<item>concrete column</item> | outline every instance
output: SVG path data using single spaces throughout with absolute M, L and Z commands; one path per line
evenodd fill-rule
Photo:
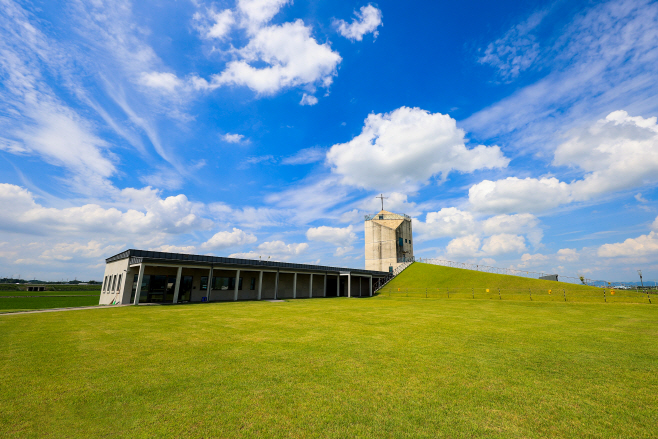
M 174 294 L 173 301 L 172 303 L 177 303 L 179 295 L 181 277 L 182 273 L 182 267 L 178 267 L 176 279 Z
M 207 288 L 207 292 L 206 296 L 209 303 L 212 290 L 212 280 L 213 272 L 213 268 L 212 265 L 209 271 L 208 284 Z
M 275 281 L 274 301 L 278 299 L 278 293 L 279 275 L 279 271 L 277 270 Z
M 372 297 L 373 293 L 373 289 L 372 274 L 369 278 L 369 296 Z
M 313 279 L 313 274 L 311 272 L 310 276 L 309 287 L 309 298 L 312 298 Z
M 263 275 L 263 271 L 260 271 L 259 275 L 258 292 L 257 300 L 261 300 L 262 292 L 262 285 Z
M 238 292 L 240 275 L 240 271 L 238 268 L 236 271 L 235 285 L 234 292 L 234 301 L 237 301 L 238 299 Z
M 297 298 L 296 297 L 296 293 L 297 279 L 297 273 L 294 273 L 293 284 L 293 299 Z
M 348 286 L 347 291 L 348 289 L 348 296 L 346 297 L 351 297 L 351 273 L 348 273 L 347 280 Z
M 323 297 L 327 298 L 327 275 L 325 272 L 324 277 L 323 295 Z
M 341 296 L 340 295 L 340 273 L 338 273 L 337 276 L 337 297 Z
M 145 264 L 140 264 L 139 269 L 137 284 L 134 302 L 135 305 L 139 304 L 139 302 L 141 291 L 141 287 L 145 268 Z

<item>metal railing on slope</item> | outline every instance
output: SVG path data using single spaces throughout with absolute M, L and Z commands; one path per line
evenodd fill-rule
M 401 264 L 393 270 L 393 272 L 388 274 L 387 277 L 378 280 L 373 286 L 373 294 L 382 288 L 403 271 L 413 263 L 413 261 L 409 261 Z

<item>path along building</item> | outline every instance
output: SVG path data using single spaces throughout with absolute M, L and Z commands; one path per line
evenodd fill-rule
M 339 296 L 356 297 L 373 296 L 373 283 L 386 277 L 388 273 L 379 271 L 290 263 L 147 251 L 130 249 L 106 259 L 106 266 L 101 295 L 100 304 L 176 303 L 323 297 L 334 297 Z

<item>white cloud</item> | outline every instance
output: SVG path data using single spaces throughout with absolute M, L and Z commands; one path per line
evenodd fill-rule
M 292 0 L 238 0 L 238 9 L 243 15 L 241 24 L 249 30 L 252 30 L 270 21 L 279 11 L 282 7 L 292 2 Z
M 636 238 L 630 238 L 621 243 L 605 244 L 599 247 L 598 252 L 598 256 L 607 258 L 618 257 L 640 257 L 650 255 L 658 254 L 658 233 L 652 231 L 647 235 L 642 235 Z
M 61 209 L 44 207 L 36 203 L 32 194 L 24 188 L 9 184 L 0 184 L 0 204 L 13 207 L 10 209 L 0 209 L 0 229 L 7 231 L 39 235 L 56 233 L 61 234 L 74 234 L 83 232 L 104 233 L 120 233 L 124 236 L 161 233 L 176 234 L 211 228 L 212 222 L 199 216 L 200 205 L 191 202 L 182 194 L 161 199 L 157 196 L 157 192 L 149 190 L 124 189 L 119 196 L 125 200 L 143 204 L 142 210 L 129 209 L 124 212 L 114 207 L 104 208 L 95 204 L 88 204 L 77 207 L 70 207 Z
M 292 156 L 282 159 L 281 163 L 289 165 L 297 165 L 314 163 L 324 159 L 325 155 L 325 151 L 320 148 L 308 148 L 297 151 L 297 153 Z
M 495 138 L 525 154 L 542 153 L 547 149 L 552 150 L 563 132 L 591 121 L 592 115 L 603 115 L 620 108 L 636 114 L 655 114 L 658 109 L 658 83 L 651 80 L 658 72 L 655 52 L 658 35 L 658 4 L 641 0 L 592 2 L 567 25 L 549 27 L 558 17 L 547 18 L 546 32 L 542 28 L 542 40 L 552 42 L 532 63 L 542 70 L 541 80 L 518 89 L 515 93 L 478 112 L 461 122 L 466 129 L 481 138 Z M 555 3 L 549 12 L 558 14 L 565 9 Z
M 256 235 L 246 233 L 238 228 L 233 228 L 233 232 L 223 231 L 219 232 L 214 235 L 206 242 L 200 246 L 205 250 L 218 250 L 253 243 L 257 241 Z
M 415 202 L 408 202 L 408 195 L 400 192 L 390 192 L 385 194 L 384 206 L 384 210 L 404 213 L 410 216 L 421 213 L 420 212 Z M 357 204 L 363 210 L 370 214 L 381 211 L 381 200 L 378 193 L 377 196 L 369 196 Z
M 521 262 L 515 266 L 510 267 L 520 269 L 534 267 L 543 264 L 545 261 L 550 260 L 550 257 L 546 255 L 537 253 L 538 254 L 534 254 L 524 253 L 521 258 Z
M 505 179 L 495 181 L 485 180 L 472 186 L 469 190 L 469 201 L 476 210 L 491 212 L 511 212 L 515 211 L 534 212 L 544 211 L 572 201 L 571 191 L 569 185 L 553 177 L 540 179 L 530 178 L 521 179 L 514 177 L 509 177 Z
M 328 44 L 319 44 L 311 36 L 311 30 L 300 20 L 290 23 L 266 27 L 258 30 L 248 44 L 238 52 L 243 59 L 229 62 L 222 73 L 213 77 L 211 86 L 232 85 L 244 85 L 260 94 L 271 95 L 284 88 L 302 85 L 310 85 L 318 83 L 325 87 L 330 85 L 337 66 L 341 59 L 338 53 L 332 51 Z M 264 62 L 270 66 L 261 68 L 253 67 L 250 63 Z
M 497 234 L 485 239 L 482 246 L 482 251 L 488 255 L 497 255 L 511 253 L 519 253 L 526 251 L 525 240 L 523 236 L 508 234 Z
M 476 228 L 476 221 L 472 214 L 468 212 L 462 211 L 454 207 L 444 208 L 437 212 L 431 212 L 427 213 L 425 222 L 415 221 L 414 228 L 419 234 L 417 241 L 421 242 L 427 240 L 444 237 L 454 237 L 472 234 Z
M 27 13 L 16 4 L 4 2 L 0 7 L 0 38 L 3 42 L 0 52 L 0 75 L 3 79 L 0 89 L 0 100 L 3 104 L 0 126 L 2 133 L 0 149 L 16 154 L 27 154 L 37 156 L 49 164 L 62 167 L 72 175 L 64 181 L 77 193 L 97 195 L 107 193 L 111 188 L 110 177 L 116 174 L 116 157 L 110 152 L 110 145 L 97 134 L 94 123 L 69 106 L 56 93 L 44 78 L 46 72 L 69 79 L 68 72 L 63 71 L 67 58 L 58 48 L 52 46 L 46 36 L 33 26 Z
M 480 255 L 479 249 L 481 242 L 480 238 L 476 235 L 473 234 L 451 240 L 446 247 L 446 253 L 452 257 L 467 257 Z
M 498 146 L 487 147 L 483 145 L 470 149 L 465 146 L 464 131 L 457 128 L 456 121 L 449 116 L 437 113 L 433 114 L 418 108 L 402 107 L 392 112 L 384 114 L 372 114 L 367 117 L 362 133 L 347 143 L 333 145 L 327 155 L 327 161 L 332 167 L 332 171 L 341 176 L 344 183 L 362 188 L 388 189 L 405 187 L 416 188 L 433 177 L 440 174 L 444 180 L 450 171 L 471 172 L 480 169 L 505 168 L 510 161 L 504 157 Z
M 382 11 L 370 4 L 360 8 L 359 12 L 355 11 L 356 18 L 349 24 L 342 19 L 333 21 L 333 23 L 339 33 L 343 36 L 354 41 L 354 40 L 361 41 L 364 35 L 372 32 L 375 38 L 378 36 L 377 28 L 382 24 Z
M 318 100 L 315 96 L 304 93 L 300 102 L 300 105 L 304 105 L 311 106 L 318 104 Z
M 414 231 L 418 233 L 416 241 L 421 242 L 444 237 L 461 237 L 468 235 L 483 237 L 490 236 L 498 236 L 492 240 L 490 238 L 484 242 L 490 242 L 486 250 L 483 246 L 484 253 L 499 254 L 492 250 L 501 238 L 519 235 L 526 235 L 528 241 L 534 246 L 539 245 L 543 236 L 543 232 L 539 227 L 539 220 L 533 215 L 529 214 L 507 215 L 499 215 L 483 219 L 477 219 L 472 213 L 460 210 L 454 207 L 444 208 L 437 212 L 428 212 L 425 222 L 414 220 Z M 512 247 L 518 247 L 518 238 L 513 238 Z
M 292 257 L 297 256 L 305 252 L 308 248 L 308 243 L 297 243 L 287 244 L 284 242 L 276 239 L 275 241 L 265 242 L 259 245 L 256 250 L 244 253 L 235 253 L 228 256 L 231 257 L 253 259 L 257 259 L 261 257 L 266 260 L 267 256 L 271 256 L 272 260 L 287 260 Z
M 170 245 L 164 244 L 166 245 L 162 245 L 155 247 L 147 249 L 153 251 L 165 252 L 176 253 L 189 254 L 193 254 L 197 251 L 197 247 L 193 245 L 182 246 L 174 245 Z
M 208 15 L 204 15 L 198 12 L 193 17 L 196 23 L 196 27 L 204 39 L 217 39 L 222 40 L 227 37 L 228 34 L 235 23 L 235 17 L 233 11 L 229 9 L 218 12 L 215 9 L 211 8 L 206 11 Z
M 565 248 L 557 251 L 557 256 L 558 260 L 562 261 L 571 262 L 577 261 L 579 259 L 579 255 L 576 249 L 574 249 Z
M 489 64 L 498 69 L 500 75 L 503 80 L 509 81 L 515 78 L 523 71 L 532 66 L 533 62 L 538 57 L 540 49 L 535 37 L 530 33 L 542 22 L 543 18 L 547 15 L 546 11 L 541 11 L 531 15 L 527 20 L 515 26 L 507 32 L 500 38 L 488 45 L 483 54 L 479 59 L 479 63 Z
M 174 90 L 184 84 L 175 74 L 166 72 L 148 72 L 150 73 L 143 72 L 139 81 L 144 85 L 152 88 L 161 89 L 170 92 L 176 91 Z
M 245 139 L 245 136 L 241 134 L 237 134 L 227 133 L 221 136 L 221 138 L 226 142 L 234 144 L 245 143 L 249 142 Z
M 482 226 L 483 233 L 487 235 L 494 234 L 508 233 L 515 234 L 525 234 L 532 245 L 537 246 L 540 242 L 543 236 L 543 232 L 539 227 L 539 222 L 538 218 L 531 214 L 504 215 L 498 215 L 487 219 L 483 221 Z
M 344 247 L 338 247 L 333 255 L 339 257 L 344 255 L 352 251 L 355 248 L 352 246 L 348 246 Z
M 643 203 L 647 203 L 648 201 L 647 199 L 643 197 L 641 193 L 639 193 L 634 196 L 634 197 L 638 202 Z
M 575 201 L 584 201 L 613 192 L 635 188 L 658 180 L 658 129 L 657 118 L 630 117 L 625 111 L 615 111 L 586 129 L 579 130 L 568 140 L 556 148 L 553 164 L 557 166 L 567 166 L 580 168 L 586 173 L 583 179 L 568 183 L 562 182 L 553 177 L 520 179 L 515 177 L 509 177 L 503 180 L 493 181 L 485 180 L 469 188 L 469 200 L 475 209 L 482 211 L 499 212 L 521 211 L 530 212 L 542 211 Z
M 356 235 L 353 231 L 353 226 L 351 225 L 344 228 L 339 228 L 324 226 L 309 228 L 306 233 L 307 240 L 327 242 L 338 246 L 342 246 L 346 247 L 357 239 Z

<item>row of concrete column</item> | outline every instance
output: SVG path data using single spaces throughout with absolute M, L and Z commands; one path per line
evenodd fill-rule
M 135 295 L 134 304 L 139 304 L 142 282 L 146 264 L 140 264 L 139 269 L 136 292 Z M 351 272 L 337 274 L 337 296 L 340 296 L 340 276 L 347 276 L 347 297 L 351 297 Z M 174 292 L 173 303 L 177 303 L 178 299 L 183 266 L 177 268 L 177 272 Z M 213 267 L 210 267 L 209 272 L 207 290 L 207 297 L 209 302 L 210 300 L 212 291 Z M 241 269 L 237 269 L 236 272 L 234 292 L 234 301 L 238 301 L 239 282 Z M 263 274 L 265 270 L 260 270 L 259 275 L 257 300 L 261 300 Z M 309 289 L 309 297 L 313 298 L 313 278 L 314 274 L 310 272 Z M 276 272 L 274 300 L 277 300 L 279 277 L 279 270 Z M 296 298 L 297 274 L 295 271 L 293 283 L 293 298 Z M 327 275 L 325 272 L 324 279 L 323 297 L 326 297 L 327 285 Z M 369 296 L 372 296 L 372 276 L 368 276 L 369 280 Z M 252 272 L 257 270 L 248 270 Z

